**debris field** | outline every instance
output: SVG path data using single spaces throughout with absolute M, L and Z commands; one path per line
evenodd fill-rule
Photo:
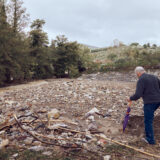
M 107 155 L 103 151 L 106 146 L 111 144 L 113 142 L 106 141 L 105 138 L 106 137 L 124 144 L 134 143 L 144 136 L 143 113 L 143 104 L 142 100 L 133 103 L 131 107 L 131 116 L 127 127 L 125 133 L 122 132 L 122 125 L 127 107 L 127 99 L 134 93 L 136 84 L 136 78 L 134 73 L 125 74 L 125 73 L 112 72 L 110 73 L 100 73 L 87 75 L 83 75 L 79 78 L 75 79 L 50 79 L 12 87 L 4 88 L 0 91 L 0 148 L 7 146 L 18 146 L 21 148 L 25 148 L 36 151 L 42 151 L 44 155 L 51 155 L 54 147 L 62 149 L 66 152 L 74 151 L 76 152 L 81 151 L 85 153 L 88 152 L 96 154 L 104 159 L 111 159 L 111 155 Z M 158 127 L 160 117 L 159 110 L 156 112 L 155 125 L 155 132 L 157 140 L 160 141 L 160 135 L 159 137 L 160 130 Z

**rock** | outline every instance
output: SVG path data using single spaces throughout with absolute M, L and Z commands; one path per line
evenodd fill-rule
M 87 139 L 92 139 L 93 138 L 91 134 L 87 134 L 85 135 Z
M 69 136 L 73 136 L 73 133 L 69 132 L 68 135 Z
M 62 133 L 61 136 L 65 138 L 69 137 L 68 136 L 68 134 L 66 133 Z
M 34 104 L 38 102 L 35 100 L 33 100 L 32 103 L 34 103 Z
M 50 151 L 46 151 L 42 153 L 43 155 L 50 156 L 52 155 L 52 152 Z
M 52 134 L 49 134 L 47 137 L 51 139 L 54 139 L 56 137 Z
M 97 97 L 96 102 L 98 102 L 102 99 L 98 98 Z
M 90 131 L 93 130 L 97 130 L 97 126 L 96 123 L 92 123 L 94 122 L 90 123 L 88 126 L 88 130 Z
M 97 145 L 102 146 L 100 147 L 105 147 L 107 143 L 107 141 L 103 139 L 100 139 L 97 143 Z
M 40 151 L 44 151 L 45 148 L 42 146 L 33 146 L 29 148 L 29 150 L 38 151 L 36 152 Z
M 60 113 L 57 109 L 53 109 L 49 112 L 48 113 L 48 118 L 49 120 L 53 118 L 56 119 L 58 119 L 60 117 Z
M 11 101 L 8 100 L 4 102 L 10 105 L 12 105 L 16 103 L 15 101 Z
M 37 141 L 34 141 L 32 144 L 32 145 L 39 146 L 41 145 L 41 142 Z
M 8 145 L 9 144 L 9 140 L 7 139 L 2 139 L 0 143 L 0 149 L 1 149 Z
M 83 146 L 85 149 L 88 149 L 88 147 L 87 143 L 84 143 Z
M 111 160 L 111 156 L 109 155 L 107 155 L 103 157 L 104 159 L 105 160 Z
M 11 156 L 15 158 L 19 155 L 18 153 L 15 153 L 15 154 Z
M 99 113 L 99 111 L 96 107 L 92 109 L 87 113 L 86 112 L 85 117 L 87 117 L 94 114 L 95 113 Z
M 106 135 L 105 135 L 101 133 L 102 134 L 99 134 L 100 137 L 105 139 L 106 137 L 107 139 Z
M 89 116 L 88 119 L 89 120 L 92 122 L 95 121 L 94 116 Z
M 4 137 L 5 131 L 0 131 L 0 135 L 3 135 Z
M 66 141 L 61 141 L 61 144 L 65 146 L 67 144 Z
M 97 142 L 97 138 L 93 138 L 92 137 L 91 142 Z
M 108 112 L 109 113 L 111 113 L 115 111 L 113 109 L 109 109 Z
M 66 125 L 62 123 L 60 124 L 55 124 L 51 126 L 48 126 L 49 129 L 58 129 L 60 127 L 67 128 L 67 125 Z
M 33 138 L 27 137 L 24 141 L 25 144 L 28 145 L 32 144 Z
M 5 94 L 1 94 L 0 99 L 0 113 L 1 128 L 5 127 L 7 121 L 13 125 L 15 122 L 14 118 L 12 123 L 10 121 L 13 116 L 9 116 L 8 114 L 13 113 L 17 114 L 18 119 L 24 128 L 34 134 L 38 133 L 45 136 L 39 136 L 44 141 L 50 138 L 53 143 L 55 139 L 61 138 L 57 142 L 66 146 L 76 142 L 80 145 L 84 144 L 92 150 L 96 151 L 102 149 L 99 146 L 105 147 L 105 143 L 93 134 L 90 134 L 90 131 L 99 131 L 103 133 L 108 137 L 113 138 L 118 141 L 123 142 L 137 141 L 137 137 L 133 138 L 132 134 L 128 133 L 122 135 L 120 122 L 124 119 L 124 115 L 127 105 L 126 100 L 135 90 L 135 83 L 116 82 L 119 81 L 132 81 L 133 78 L 129 74 L 113 72 L 103 74 L 96 74 L 96 80 L 92 81 L 89 79 L 93 77 L 93 75 L 86 75 L 79 80 L 75 79 L 74 80 L 66 79 L 49 79 L 47 84 L 39 86 L 28 86 L 22 89 L 5 91 Z M 7 136 L 12 145 L 22 146 L 21 142 L 24 142 L 23 148 L 31 144 L 31 146 L 42 146 L 41 142 L 35 141 L 31 138 L 29 138 L 27 133 L 20 132 L 19 128 L 15 125 L 9 128 L 10 124 L 5 132 L 0 132 L 0 138 Z M 141 108 L 142 100 L 135 102 L 135 106 L 131 113 L 134 115 L 142 115 L 143 111 Z M 58 128 L 63 127 L 71 130 L 86 131 L 86 134 L 77 134 L 68 130 Z M 99 112 L 103 115 L 105 114 L 106 119 L 102 116 L 98 116 L 94 113 Z M 52 120 L 58 118 L 58 120 L 50 121 L 50 127 L 46 126 L 48 120 Z M 57 117 L 55 113 L 54 115 L 53 111 L 59 112 Z M 160 109 L 155 114 L 160 115 Z M 103 140 L 105 136 L 99 134 Z M 32 125 L 27 125 L 26 121 Z M 50 145 L 46 147 L 53 148 Z M 58 108 L 53 110 L 52 108 Z M 111 142 L 107 142 L 108 145 Z M 59 117 L 61 115 L 65 115 L 63 116 Z

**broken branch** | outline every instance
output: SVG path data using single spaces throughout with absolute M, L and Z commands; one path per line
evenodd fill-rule
M 133 147 L 119 142 L 111 139 L 110 138 L 106 138 L 99 135 L 96 135 L 97 137 L 102 138 L 109 141 L 117 144 L 123 146 L 127 148 L 133 149 L 133 150 L 143 154 L 151 157 L 160 158 L 160 156 L 158 155 L 153 155 L 153 154 L 142 151 L 139 149 Z

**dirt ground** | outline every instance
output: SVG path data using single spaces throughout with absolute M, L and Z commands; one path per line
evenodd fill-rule
M 144 136 L 143 112 L 142 107 L 143 105 L 142 100 L 133 103 L 132 106 L 129 122 L 127 127 L 125 133 L 122 132 L 122 123 L 127 107 L 127 98 L 135 92 L 136 81 L 135 77 L 130 75 L 130 78 L 127 78 L 127 83 L 125 77 L 123 77 L 127 75 L 117 73 L 118 77 L 113 73 L 109 75 L 98 74 L 94 74 L 87 76 L 83 76 L 77 79 L 52 79 L 34 82 L 27 84 L 2 88 L 0 90 L 0 106 L 1 118 L 2 120 L 6 117 L 11 114 L 16 114 L 18 118 L 23 115 L 28 115 L 29 112 L 36 111 L 41 119 L 46 119 L 47 112 L 55 108 L 59 110 L 60 114 L 59 120 L 65 120 L 73 122 L 79 125 L 70 125 L 70 129 L 79 131 L 84 132 L 88 132 L 90 126 L 90 120 L 86 118 L 86 114 L 92 109 L 96 107 L 99 111 L 100 115 L 95 114 L 93 115 L 94 121 L 92 124 L 95 128 L 96 132 L 102 133 L 106 136 L 111 139 L 122 143 L 131 145 L 135 147 L 143 150 L 157 155 L 159 153 L 160 133 L 159 120 L 160 122 L 160 109 L 157 110 L 154 122 L 155 137 L 157 142 L 157 144 L 154 148 L 144 144 L 144 143 L 139 140 Z M 121 148 L 116 149 L 117 146 L 103 153 L 105 154 L 110 154 L 112 158 L 111 159 L 132 159 L 146 159 L 154 159 L 153 157 L 149 157 L 142 154 L 136 153 L 136 157 L 125 157 L 123 153 L 127 151 L 123 148 L 121 153 Z M 16 143 L 13 136 L 7 135 L 12 145 Z M 40 126 L 38 129 L 33 128 L 39 133 L 47 134 L 42 130 Z M 109 148 L 112 144 L 111 142 L 106 142 Z M 14 129 L 10 129 L 9 133 L 15 132 Z M 91 148 L 91 144 L 87 144 L 87 148 Z M 116 156 L 116 152 L 121 155 Z M 95 150 L 99 150 L 98 146 Z M 132 153 L 129 150 L 128 154 Z M 106 115 L 105 117 L 101 116 L 101 115 Z M 21 132 L 17 132 L 18 134 Z

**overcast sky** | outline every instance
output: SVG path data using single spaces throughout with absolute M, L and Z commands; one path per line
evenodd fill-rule
M 24 5 L 27 9 L 27 13 L 29 13 L 31 20 L 40 19 L 44 19 L 46 22 L 44 29 L 48 33 L 49 39 L 55 39 L 56 36 L 64 34 L 71 41 L 77 41 L 80 43 L 86 44 L 99 47 L 103 47 L 113 45 L 113 40 L 117 39 L 121 41 L 126 44 L 130 44 L 132 42 L 138 42 L 142 44 L 147 43 L 153 43 L 160 44 L 160 0 L 24 0 Z

